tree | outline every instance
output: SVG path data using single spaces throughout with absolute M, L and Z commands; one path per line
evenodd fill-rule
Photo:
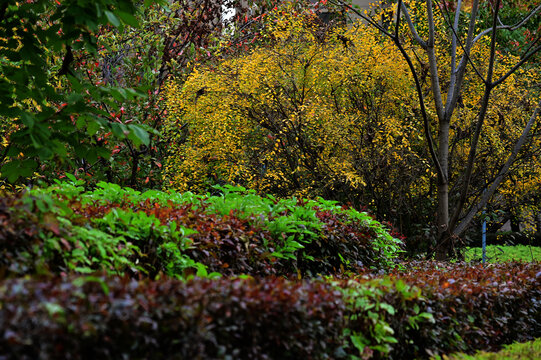
M 30 178 L 38 168 L 48 162 L 58 165 L 70 159 L 67 153 L 75 153 L 78 157 L 90 160 L 109 156 L 109 152 L 101 146 L 90 146 L 84 140 L 99 133 L 112 132 L 120 138 L 128 137 L 137 145 L 148 144 L 148 133 L 137 124 L 120 124 L 111 120 L 109 114 L 94 104 L 103 102 L 113 109 L 118 109 L 117 102 L 140 97 L 140 93 L 133 90 L 110 86 L 93 86 L 84 80 L 74 67 L 77 53 L 85 51 L 91 54 L 96 54 L 96 34 L 102 25 L 121 28 L 127 25 L 138 26 L 135 16 L 136 6 L 132 0 L 100 0 L 86 3 L 74 0 L 59 1 L 41 0 L 30 0 L 25 2 L 3 1 L 0 7 L 0 120 L 8 125 L 0 148 L 0 163 L 2 176 L 13 182 L 20 178 Z
M 473 0 L 467 12 L 462 11 L 462 0 L 458 0 L 453 15 L 448 3 L 429 0 L 422 2 L 397 0 L 396 6 L 385 9 L 387 19 L 395 19 L 394 23 L 390 24 L 375 20 L 340 0 L 331 0 L 331 2 L 347 7 L 393 41 L 407 63 L 414 79 L 424 126 L 424 133 L 437 179 L 437 244 L 435 248 L 436 259 L 444 259 L 451 255 L 454 239 L 462 235 L 477 214 L 488 202 L 505 179 L 525 143 L 529 140 L 530 131 L 535 124 L 540 111 L 539 92 L 531 91 L 531 98 L 537 99 L 519 137 L 508 151 L 506 160 L 500 164 L 498 172 L 485 184 L 474 184 L 471 179 L 475 169 L 483 164 L 479 162 L 478 150 L 486 128 L 487 111 L 495 90 L 507 82 L 533 59 L 541 48 L 539 35 L 525 46 L 521 56 L 509 70 L 496 77 L 497 60 L 501 53 L 498 49 L 498 33 L 504 30 L 514 31 L 526 22 L 539 17 L 541 5 L 537 5 L 524 18 L 514 25 L 503 24 L 499 16 L 502 5 L 501 0 L 490 1 L 492 17 L 490 28 L 482 29 L 478 28 L 480 4 L 479 0 Z M 475 105 L 476 118 L 462 175 L 450 184 L 450 134 L 458 115 L 464 93 L 465 77 L 468 72 L 473 72 L 483 90 L 482 98 Z M 473 58 L 472 53 L 475 43 L 481 43 L 485 36 L 489 37 L 486 45 L 488 50 L 488 62 L 483 69 Z M 434 117 L 437 130 L 437 142 L 433 138 L 431 127 Z M 429 89 L 423 88 L 423 70 L 429 78 Z M 473 193 L 479 194 L 473 202 L 467 203 Z M 412 15 L 412 10 L 421 6 L 423 10 Z M 465 16 L 468 20 L 464 27 L 462 20 Z M 450 197 L 450 190 L 456 193 L 456 197 Z M 422 67 L 414 65 L 417 60 Z M 429 107 L 428 99 L 434 104 Z
M 392 208 L 404 210 L 405 218 L 411 213 L 425 213 L 411 210 L 425 206 L 429 186 L 424 149 L 415 131 L 419 126 L 409 106 L 404 106 L 415 94 L 406 64 L 399 64 L 400 54 L 389 41 L 381 41 L 376 31 L 364 28 L 329 27 L 309 11 L 293 15 L 289 8 L 273 10 L 266 15 L 264 36 L 268 39 L 264 45 L 253 48 L 251 52 L 232 56 L 214 65 L 198 66 L 185 82 L 170 82 L 166 87 L 168 112 L 164 132 L 170 140 L 169 155 L 164 162 L 167 187 L 204 192 L 217 182 L 235 183 L 281 197 L 294 195 L 311 197 L 320 196 L 359 207 L 370 206 L 379 218 L 388 218 Z
M 96 3 L 78 4 L 74 1 L 30 1 L 20 7 L 6 3 L 0 38 L 6 40 L 0 45 L 6 54 L 2 67 L 7 86 L 2 103 L 10 110 L 3 115 L 0 160 L 2 175 L 12 181 L 31 181 L 30 177 L 54 178 L 70 171 L 92 182 L 105 180 L 135 187 L 155 186 L 160 180 L 161 158 L 169 140 L 159 136 L 163 116 L 166 112 L 162 94 L 163 84 L 174 73 L 177 80 L 184 79 L 196 63 L 205 63 L 235 52 L 257 42 L 259 37 L 259 21 L 263 12 L 276 1 L 256 0 L 182 0 L 149 2 L 121 0 L 104 0 Z M 29 84 L 31 88 L 40 87 L 50 92 L 23 92 L 28 85 L 17 80 L 35 77 L 41 81 L 40 85 Z M 235 16 L 226 22 L 222 16 L 225 8 L 235 8 Z M 20 66 L 22 60 L 35 65 L 29 72 Z M 25 44 L 7 39 L 23 39 L 15 33 L 30 33 L 24 40 Z M 39 54 L 32 58 L 24 59 L 27 54 Z M 26 115 L 22 116 L 15 109 L 24 110 Z M 54 115 L 47 118 L 47 110 Z M 30 103 L 42 105 L 28 107 Z

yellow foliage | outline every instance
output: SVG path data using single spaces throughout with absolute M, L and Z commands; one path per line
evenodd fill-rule
M 224 60 L 216 66 L 199 66 L 184 83 L 170 82 L 166 89 L 168 115 L 164 132 L 171 142 L 169 155 L 165 162 L 165 186 L 182 191 L 206 191 L 214 183 L 231 183 L 282 196 L 319 196 L 392 209 L 425 206 L 434 199 L 435 174 L 428 156 L 414 84 L 407 65 L 394 45 L 376 32 L 360 24 L 323 32 L 316 19 L 307 14 L 294 15 L 279 13 L 269 13 L 265 36 L 269 42 L 241 56 Z M 539 94 L 523 93 L 538 77 L 533 69 L 512 75 L 505 85 L 495 89 L 478 151 L 479 165 L 472 179 L 478 184 L 494 177 L 521 133 Z M 468 155 L 469 145 L 484 87 L 474 71 L 468 71 L 464 83 L 464 92 L 452 119 L 451 138 L 451 181 L 459 181 Z M 519 162 L 503 186 L 494 201 L 511 201 L 539 188 L 540 166 L 534 170 L 528 165 L 537 159 L 528 157 L 528 162 Z M 486 41 L 480 40 L 472 50 L 472 60 L 481 72 L 485 72 L 488 57 Z M 435 38 L 439 45 L 437 56 L 442 69 L 449 69 L 448 39 L 443 33 Z M 498 53 L 495 77 L 504 74 L 518 60 Z M 450 75 L 442 71 L 440 82 L 445 94 Z M 436 117 L 432 99 L 427 99 L 428 111 L 434 122 Z M 540 149 L 539 138 L 533 136 L 528 149 Z M 425 17 L 422 7 L 412 7 L 412 16 Z M 423 60 L 422 53 L 409 46 L 412 58 Z M 436 27 L 444 27 L 443 19 L 436 14 Z M 423 81 L 423 87 L 429 87 L 429 74 Z M 419 26 L 418 30 L 423 38 L 427 30 Z
M 418 121 L 411 110 L 415 99 L 408 70 L 394 46 L 367 28 L 335 29 L 323 37 L 318 31 L 316 20 L 307 15 L 299 16 L 270 14 L 271 22 L 266 36 L 272 40 L 272 45 L 258 48 L 243 56 L 223 61 L 217 68 L 197 68 L 182 86 L 174 82 L 168 84 L 166 90 L 169 115 L 165 131 L 171 140 L 170 155 L 165 164 L 166 186 L 180 190 L 205 191 L 210 184 L 219 181 L 247 186 L 262 192 L 270 192 L 282 195 L 323 195 L 358 192 L 374 181 L 373 171 L 380 169 L 400 177 L 400 172 L 421 168 L 421 173 L 426 174 L 427 165 L 418 154 L 423 140 L 415 135 L 412 140 L 408 134 L 417 132 Z M 427 176 L 413 179 L 420 190 L 427 191 Z M 183 124 L 188 124 L 184 132 L 179 130 Z

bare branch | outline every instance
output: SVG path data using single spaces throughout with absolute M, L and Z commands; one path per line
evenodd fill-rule
M 456 67 L 456 56 L 458 36 L 457 35 L 460 15 L 460 11 L 462 2 L 462 0 L 458 0 L 457 6 L 455 14 L 454 21 L 452 28 L 453 35 L 452 36 L 451 60 L 451 88 L 456 81 L 456 73 L 455 75 Z
M 362 19 L 364 20 L 370 25 L 374 27 L 385 35 L 391 38 L 394 38 L 394 36 L 386 30 L 381 25 L 376 22 L 371 18 L 366 16 L 362 13 L 350 5 L 346 3 L 341 0 L 330 0 L 329 2 L 335 5 L 341 6 L 350 10 L 353 12 Z
M 401 1 L 400 1 L 398 6 L 396 7 L 401 9 L 403 13 L 404 19 L 405 17 L 409 29 L 412 34 L 421 47 L 426 50 L 427 46 L 427 42 L 422 39 L 417 32 L 407 9 L 403 2 Z M 401 14 L 398 14 L 397 18 L 399 18 Z
M 497 26 L 497 29 L 500 30 L 504 29 L 507 30 L 514 31 L 521 27 L 524 24 L 533 16 L 538 12 L 541 10 L 541 5 L 539 5 L 534 9 L 524 18 L 520 21 L 514 25 L 503 25 Z M 491 32 L 493 28 L 488 28 L 479 33 L 474 39 L 473 42 L 474 43 L 476 42 L 485 35 Z
M 489 199 L 491 198 L 502 181 L 508 172 L 511 166 L 514 162 L 519 152 L 526 140 L 531 129 L 532 128 L 541 109 L 541 100 L 540 100 L 522 133 L 507 160 L 486 192 L 482 196 L 479 202 L 470 209 L 468 213 L 453 231 L 454 235 L 459 235 L 465 231 L 476 214 L 487 204 Z
M 437 155 L 435 149 L 430 128 L 430 124 L 428 118 L 421 84 L 413 63 L 410 57 L 405 50 L 397 37 L 392 39 L 408 64 L 415 83 L 421 109 L 421 113 L 423 118 L 423 126 L 426 139 L 428 144 L 429 152 L 436 168 L 439 180 L 446 182 L 447 180 L 447 176 L 444 172 Z M 400 23 L 400 16 L 397 20 L 396 28 L 398 28 Z M 403 0 L 399 0 L 399 4 L 400 6 Z
M 465 178 L 460 196 L 459 202 L 456 207 L 450 222 L 449 228 L 452 232 L 458 220 L 466 201 L 474 165 L 478 143 L 483 126 L 487 111 L 491 93 L 493 88 L 492 84 L 492 80 L 495 58 L 495 54 L 497 23 L 497 18 L 499 10 L 500 0 L 497 0 L 495 6 L 495 12 L 493 18 L 493 29 L 492 33 L 489 59 L 489 63 L 487 71 L 487 76 L 485 82 L 485 89 L 479 113 L 475 131 L 470 147 L 467 164 L 465 170 Z
M 479 9 L 479 0 L 474 0 L 472 7 L 465 46 L 462 46 L 464 54 L 456 70 L 456 82 L 454 88 L 450 88 L 446 105 L 446 118 L 450 119 L 457 103 L 464 78 L 467 63 L 469 62 L 478 75 L 482 78 L 482 77 L 474 65 L 469 56 L 473 43 L 473 39 L 478 9 Z
M 434 98 L 436 110 L 438 117 L 440 121 L 445 121 L 444 116 L 444 110 L 441 94 L 441 87 L 440 87 L 438 70 L 437 59 L 435 53 L 435 29 L 433 13 L 433 5 L 432 0 L 426 0 L 427 11 L 427 15 L 429 28 L 429 37 L 426 49 L 429 61 L 429 66 L 431 79 L 432 91 Z
M 452 33 L 452 41 L 456 41 L 453 47 L 451 54 L 452 58 L 452 63 L 456 65 L 456 42 L 460 45 L 468 61 L 479 78 L 483 80 L 484 79 L 477 67 L 473 62 L 469 56 L 469 52 L 466 52 L 464 46 L 460 40 L 457 33 L 458 31 L 458 23 L 460 12 L 460 8 L 457 4 L 457 11 L 455 15 L 455 25 L 451 25 L 450 20 L 450 15 L 446 7 L 443 3 L 439 5 L 440 11 L 445 11 L 447 17 L 443 13 L 443 17 L 448 27 Z M 449 86 L 449 92 L 447 98 L 446 110 L 448 109 L 453 96 L 451 96 L 455 89 L 454 90 L 453 84 Z M 451 81 L 454 76 L 456 80 L 456 66 L 452 66 L 451 73 Z M 450 109 L 451 113 L 454 109 L 454 105 L 453 104 L 453 109 Z M 448 115 L 449 120 L 451 115 Z M 440 10 L 443 8 L 445 10 Z

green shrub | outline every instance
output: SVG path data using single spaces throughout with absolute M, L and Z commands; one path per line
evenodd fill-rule
M 71 223 L 66 206 L 45 194 L 32 195 L 28 194 L 20 198 L 0 198 L 0 229 L 0 244 L 1 264 L 4 269 L 3 276 L 20 275 L 49 272 L 60 273 L 74 272 L 85 273 L 102 270 L 112 274 L 120 274 L 129 269 L 134 271 L 140 268 L 128 259 L 136 249 L 122 237 L 112 235 L 88 226 L 79 226 Z
M 541 247 L 530 246 L 522 245 L 508 246 L 488 245 L 486 249 L 487 262 L 491 263 L 495 263 L 511 261 L 521 261 L 526 262 L 537 261 L 541 261 Z M 465 257 L 465 261 L 482 261 L 482 248 L 476 247 L 466 248 Z
M 23 203 L 40 199 L 39 203 L 51 204 L 46 206 L 29 205 L 36 213 L 35 222 L 40 222 L 39 218 L 54 218 L 58 231 L 35 236 L 36 245 L 46 240 L 46 249 L 52 247 L 50 256 L 34 256 L 43 259 L 46 264 L 53 260 L 63 265 L 45 265 L 53 272 L 64 271 L 87 272 L 99 270 L 120 274 L 144 275 L 153 278 L 161 274 L 181 278 L 194 274 L 203 275 L 215 274 L 232 275 L 249 274 L 255 276 L 278 275 L 292 277 L 303 277 L 358 272 L 365 268 L 387 271 L 398 265 L 396 261 L 401 251 L 401 241 L 392 237 L 384 226 L 366 214 L 352 209 L 339 207 L 336 203 L 324 200 L 276 199 L 271 196 L 261 197 L 246 189 L 228 186 L 216 188 L 220 195 L 197 196 L 190 193 L 181 194 L 150 191 L 143 193 L 113 184 L 99 183 L 97 189 L 85 191 L 82 183 L 73 178 L 70 182 L 58 182 L 56 186 L 44 189 L 34 189 L 19 199 Z M 66 240 L 81 244 L 74 253 L 59 246 Z

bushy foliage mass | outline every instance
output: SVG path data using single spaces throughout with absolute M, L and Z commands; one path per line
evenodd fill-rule
M 180 278 L 193 274 L 206 275 L 213 272 L 228 275 L 250 274 L 254 276 L 277 275 L 300 277 L 351 272 L 365 268 L 392 269 L 401 250 L 401 241 L 391 236 L 386 228 L 366 214 L 322 200 L 306 201 L 294 198 L 281 200 L 259 196 L 240 188 L 224 187 L 220 196 L 197 196 L 191 193 L 167 193 L 156 191 L 143 193 L 102 182 L 96 190 L 85 192 L 80 182 L 65 183 L 43 190 L 34 190 L 18 198 L 2 198 L 3 224 L 1 243 L 2 261 L 8 274 L 21 275 L 44 271 L 85 273 L 102 270 L 112 274 L 144 275 L 153 278 L 162 274 Z
M 185 282 L 176 280 L 142 281 L 126 278 L 96 276 L 37 279 L 8 279 L 0 282 L 0 355 L 10 358 L 117 358 L 121 357 L 144 358 L 157 356 L 162 358 L 261 359 L 296 359 L 301 358 L 330 359 L 353 358 L 380 359 L 427 358 L 434 354 L 495 348 L 505 343 L 541 336 L 541 268 L 539 264 L 515 264 L 497 265 L 487 268 L 429 263 L 413 266 L 407 271 L 380 278 L 368 273 L 353 280 L 315 280 L 296 282 L 277 279 L 195 279 Z
M 427 148 L 418 102 L 410 72 L 400 53 L 391 41 L 361 24 L 346 28 L 322 26 L 316 17 L 308 13 L 292 15 L 281 8 L 267 15 L 266 44 L 253 48 L 250 52 L 226 59 L 210 66 L 198 66 L 185 82 L 170 82 L 166 88 L 168 115 L 165 124 L 165 136 L 171 140 L 170 154 L 164 162 L 165 186 L 180 190 L 207 191 L 214 183 L 233 183 L 280 196 L 299 194 L 337 200 L 371 208 L 379 218 L 385 218 L 400 226 L 407 235 L 420 234 L 422 227 L 430 228 L 436 191 L 436 177 Z M 476 159 L 480 165 L 473 171 L 472 186 L 480 189 L 495 177 L 521 134 L 539 98 L 534 82 L 539 73 L 535 67 L 525 67 L 509 77 L 505 85 L 495 89 L 487 114 L 486 125 Z M 538 162 L 539 131 L 534 129 L 527 143 L 490 206 L 525 214 L 536 212 L 535 194 L 539 188 L 539 177 L 533 164 Z M 484 88 L 474 70 L 466 72 L 463 93 L 452 120 L 449 142 L 449 182 L 461 182 Z M 472 49 L 470 61 L 482 72 L 486 70 L 489 52 L 489 38 L 481 38 Z M 494 76 L 503 76 L 521 59 L 511 54 L 499 52 Z M 409 54 L 416 60 L 422 88 L 429 92 L 428 60 L 424 58 L 421 51 Z M 438 50 L 449 48 L 444 15 L 436 12 Z M 422 2 L 410 1 L 412 16 L 421 23 L 426 17 L 426 9 Z M 451 57 L 445 49 L 435 55 L 443 69 L 450 68 Z M 432 99 L 426 99 L 430 118 L 437 118 Z M 444 86 L 449 83 L 450 74 L 442 70 L 440 82 Z M 467 208 L 476 201 L 478 194 L 473 190 L 466 202 Z M 419 26 L 420 35 L 426 37 L 428 29 Z M 432 124 L 432 137 L 437 138 L 436 127 Z M 401 31 L 407 32 L 407 25 L 403 21 Z M 452 201 L 460 196 L 451 192 Z

